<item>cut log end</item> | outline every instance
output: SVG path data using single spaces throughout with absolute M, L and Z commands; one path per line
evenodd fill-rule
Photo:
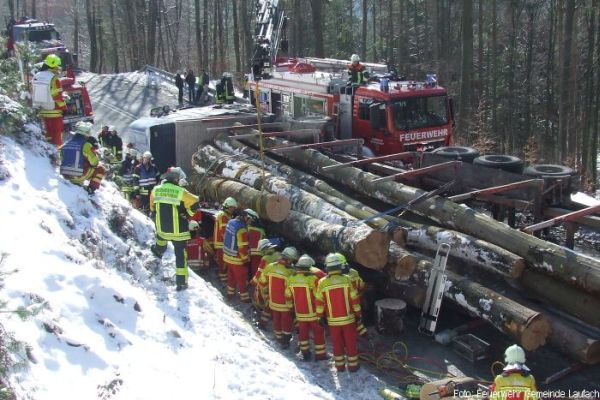
M 406 230 L 402 229 L 396 229 L 393 231 L 392 238 L 393 242 L 397 243 L 400 247 L 405 248 L 406 248 L 407 237 L 407 233 Z
M 525 260 L 522 258 L 518 258 L 514 260 L 515 261 L 511 264 L 510 273 L 510 277 L 517 279 L 517 278 L 521 277 L 522 274 L 526 266 Z
M 291 206 L 289 199 L 278 195 L 268 196 L 265 206 L 265 218 L 273 222 L 280 222 L 284 220 L 290 212 Z
M 372 231 L 365 237 L 356 243 L 354 249 L 354 260 L 360 264 L 372 269 L 380 270 L 383 269 L 387 262 L 388 257 L 389 239 L 388 235 L 386 233 L 377 231 Z
M 549 336 L 551 331 L 551 325 L 548 319 L 541 314 L 538 313 L 530 318 L 520 334 L 520 344 L 525 350 L 532 351 L 546 344 L 546 340 Z
M 394 257 L 390 253 L 390 258 L 388 263 L 388 267 L 393 271 L 393 276 L 395 280 L 401 281 L 405 281 L 409 279 L 415 271 L 417 267 L 417 260 L 415 256 L 411 254 L 404 254 Z

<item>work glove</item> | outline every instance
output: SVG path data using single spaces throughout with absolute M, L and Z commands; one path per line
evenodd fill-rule
M 327 318 L 324 316 L 319 319 L 319 325 L 323 327 L 326 327 L 327 325 Z
M 198 222 L 194 220 L 190 220 L 188 223 L 188 227 L 189 231 L 194 231 L 198 230 L 200 226 Z

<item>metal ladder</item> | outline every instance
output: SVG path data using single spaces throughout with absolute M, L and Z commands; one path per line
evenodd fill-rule
M 425 301 L 423 305 L 419 327 L 419 332 L 429 335 L 434 335 L 443 298 L 447 278 L 445 272 L 447 262 L 451 246 L 447 243 L 443 243 L 438 247 L 430 275 L 428 285 Z

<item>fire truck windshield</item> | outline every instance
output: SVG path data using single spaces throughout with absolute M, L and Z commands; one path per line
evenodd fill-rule
M 446 96 L 433 96 L 431 97 L 420 97 L 400 99 L 392 102 L 391 107 L 393 115 L 393 121 L 395 129 L 402 130 L 408 130 L 443 125 L 448 123 L 448 114 L 446 104 Z

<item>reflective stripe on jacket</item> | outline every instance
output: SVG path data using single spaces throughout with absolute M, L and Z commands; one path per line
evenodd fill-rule
M 258 242 L 266 236 L 265 230 L 261 227 L 250 225 L 248 227 L 248 237 L 250 248 L 251 255 L 259 255 L 262 253 L 258 249 Z
M 365 285 L 363 280 L 360 276 L 357 270 L 353 268 L 350 268 L 348 274 L 347 274 L 350 278 L 354 289 L 359 297 L 361 296 L 364 290 Z
M 490 395 L 490 399 L 495 400 L 533 400 L 537 399 L 536 392 L 537 390 L 534 377 L 530 374 L 524 374 L 520 372 L 510 372 L 497 375 L 492 386 L 492 392 Z
M 298 321 L 316 321 L 318 318 L 316 311 L 315 293 L 319 278 L 311 273 L 297 272 L 288 278 L 288 285 L 286 289 L 286 299 L 291 306 L 293 304 L 296 316 Z
M 315 296 L 317 307 L 317 314 L 320 316 L 326 316 L 329 325 L 346 325 L 355 322 L 355 315 L 360 315 L 361 310 L 356 291 L 353 289 L 350 277 L 334 272 L 319 281 Z
M 83 152 L 83 146 L 86 141 L 86 137 L 81 134 L 76 134 L 61 147 L 61 159 L 60 174 L 66 177 L 78 177 L 83 175 L 85 158 Z
M 188 226 L 187 217 L 186 213 L 193 213 L 192 209 L 198 208 L 198 197 L 192 194 L 183 188 L 169 182 L 154 187 L 150 196 L 150 207 L 151 211 L 156 211 L 155 221 L 157 234 L 164 240 L 173 240 L 178 241 L 187 240 L 191 237 Z
M 263 269 L 259 279 L 259 285 L 264 288 L 268 288 L 269 306 L 272 310 L 281 311 L 289 311 L 292 307 L 287 303 L 285 295 L 288 279 L 294 271 L 278 261 L 268 265 Z
M 50 110 L 42 109 L 40 111 L 40 116 L 44 118 L 62 118 L 63 114 L 62 110 L 66 105 L 63 96 L 62 92 L 63 92 L 60 82 L 57 76 L 54 76 L 51 81 L 50 86 L 50 93 L 53 99 L 55 104 L 54 109 Z
M 281 258 L 281 256 L 279 252 L 274 251 L 273 253 L 269 254 L 263 255 L 259 264 L 255 275 L 252 279 L 251 283 L 258 286 L 260 277 L 264 268 L 268 265 L 275 262 Z
M 219 249 L 223 248 L 223 243 L 225 231 L 227 224 L 231 218 L 231 217 L 226 211 L 222 210 L 215 215 L 215 222 L 213 238 L 213 244 L 215 249 Z
M 223 244 L 223 261 L 230 264 L 239 265 L 243 265 L 249 260 L 248 230 L 245 222 L 237 218 L 236 218 L 229 221 L 226 227 Z

